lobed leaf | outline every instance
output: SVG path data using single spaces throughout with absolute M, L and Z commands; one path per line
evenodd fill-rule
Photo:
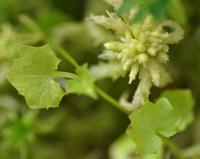
M 180 122 L 180 119 L 176 112 L 173 108 L 172 106 L 166 98 L 161 98 L 158 102 L 154 104 L 150 102 L 148 102 L 141 107 L 143 108 L 135 110 L 130 116 L 131 123 L 127 132 L 132 139 L 136 144 L 136 150 L 139 154 L 143 155 L 150 154 L 156 154 L 160 151 L 162 144 L 162 140 L 160 136 L 166 137 L 167 138 L 172 136 L 176 133 L 177 133 Z
M 23 46 L 19 48 L 19 58 L 15 60 L 14 64 L 12 66 L 9 71 L 8 75 L 8 79 L 11 84 L 17 89 L 19 93 L 25 97 L 27 103 L 30 108 L 43 108 L 58 107 L 61 100 L 64 95 L 64 91 L 60 87 L 58 83 L 54 81 L 54 73 L 59 63 L 59 59 L 55 56 L 53 52 L 48 45 L 46 45 L 41 47 L 37 47 Z
M 174 109 L 177 113 L 181 120 L 179 127 L 179 131 L 180 129 L 181 131 L 185 129 L 187 125 L 188 125 L 193 121 L 194 117 L 192 110 L 194 106 L 194 99 L 193 99 L 191 91 L 187 90 L 181 90 L 178 89 L 174 90 L 168 90 L 162 93 L 161 97 L 164 97 L 168 99 L 172 105 Z

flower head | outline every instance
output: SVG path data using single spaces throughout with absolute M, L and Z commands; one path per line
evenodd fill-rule
M 131 24 L 131 20 L 137 11 L 137 9 L 135 8 L 128 14 L 123 17 L 119 17 L 114 11 L 113 13 L 107 12 L 107 16 L 95 16 L 91 17 L 96 23 L 114 31 L 118 37 L 118 39 L 114 41 L 109 41 L 104 44 L 105 49 L 103 54 L 99 57 L 113 57 L 108 59 L 108 61 L 118 61 L 118 64 L 122 66 L 124 72 L 129 73 L 129 85 L 139 75 L 140 82 L 138 88 L 135 93 L 131 106 L 129 105 L 130 108 L 141 106 L 149 96 L 151 86 L 154 85 L 158 87 L 161 87 L 167 84 L 170 80 L 170 76 L 163 66 L 169 59 L 168 55 L 169 47 L 168 45 L 175 43 L 179 41 L 183 38 L 183 31 L 180 26 L 176 23 L 170 20 L 165 21 L 160 23 L 155 20 L 151 15 L 146 16 L 143 21 L 137 23 Z M 167 28 L 169 28 L 173 31 L 169 32 L 168 33 Z

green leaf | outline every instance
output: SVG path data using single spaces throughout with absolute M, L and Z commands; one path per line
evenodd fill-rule
M 123 135 L 125 136 L 122 136 L 113 143 L 110 148 L 109 155 L 110 153 L 110 158 L 113 159 L 133 159 L 134 154 L 136 145 L 135 144 L 127 135 Z M 133 155 L 130 155 L 131 154 Z
M 171 0 L 151 0 L 153 1 L 148 1 L 150 2 L 142 7 L 141 8 L 137 13 L 133 19 L 133 21 L 137 21 L 136 22 L 141 20 L 148 14 L 149 14 L 153 15 L 155 19 L 159 20 L 163 19 L 166 15 L 168 11 L 170 3 Z
M 149 8 L 150 12 L 155 18 L 159 20 L 165 17 L 168 11 L 170 3 L 171 0 L 154 0 L 154 2 L 149 5 Z
M 113 143 L 112 144 L 109 151 L 109 155 L 111 159 L 134 159 L 138 157 L 135 153 L 136 144 L 132 141 L 130 137 L 126 135 L 124 135 L 122 136 Z M 144 155 L 140 156 L 141 159 L 158 159 L 162 158 L 161 155 L 162 157 L 162 152 L 161 150 L 158 154 L 146 155 Z
M 37 47 L 23 46 L 19 48 L 19 58 L 15 60 L 15 61 L 10 70 L 8 74 L 8 79 L 11 84 L 17 89 L 19 93 L 25 97 L 27 103 L 30 108 L 43 108 L 58 107 L 61 100 L 64 95 L 64 91 L 60 88 L 59 84 L 54 81 L 54 73 L 59 63 L 59 59 L 55 56 L 53 52 L 48 45 L 46 45 L 41 47 Z
M 123 16 L 125 14 L 130 11 L 133 6 L 138 5 L 144 4 L 149 0 L 125 0 L 120 7 L 117 12 L 117 13 L 119 16 Z
M 117 12 L 119 16 L 122 16 L 131 10 L 131 8 L 135 6 L 139 6 L 140 8 L 136 15 L 134 16 L 132 21 L 135 22 L 142 20 L 147 14 L 151 14 L 153 15 L 155 19 L 159 20 L 163 18 L 164 18 L 168 11 L 170 3 L 171 0 L 126 0 L 121 6 L 118 10 Z
M 141 107 L 143 108 L 138 109 L 131 114 L 130 117 L 131 123 L 128 130 L 128 134 L 136 144 L 136 151 L 140 154 L 144 155 L 149 154 L 157 154 L 161 149 L 162 144 L 162 140 L 160 136 L 166 137 L 167 138 L 173 136 L 177 131 L 178 125 L 179 127 L 180 120 L 173 108 L 169 102 L 166 98 L 161 98 L 158 102 L 154 104 L 150 102 L 148 102 Z
M 95 81 L 90 73 L 86 64 L 82 66 L 77 68 L 76 71 L 76 72 L 80 79 L 72 79 L 67 81 L 68 86 L 67 88 L 67 92 L 70 93 L 76 93 L 80 95 L 83 95 L 81 94 L 94 98 L 98 97 L 97 96 L 95 92 L 95 88 L 94 81 Z
M 181 120 L 179 127 L 179 130 L 184 130 L 188 124 L 189 124 L 193 121 L 194 117 L 192 110 L 194 105 L 194 100 L 191 91 L 187 90 L 180 90 L 176 89 L 178 90 L 169 90 L 162 93 L 161 97 L 164 97 L 168 99 L 177 113 Z

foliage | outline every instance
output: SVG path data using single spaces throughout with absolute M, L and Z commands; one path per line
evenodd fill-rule
M 152 14 L 155 18 L 159 20 L 164 18 L 165 15 L 169 8 L 170 0 L 141 0 L 126 0 L 119 9 L 118 12 L 118 13 L 120 16 L 126 13 L 134 6 L 139 6 L 141 8 L 138 12 L 134 18 L 135 22 L 136 21 L 143 19 L 148 13 Z
M 146 103 L 141 109 L 133 112 L 130 116 L 131 124 L 128 130 L 128 134 L 132 137 L 135 142 L 137 146 L 137 151 L 142 154 L 151 154 L 158 153 L 161 148 L 162 141 L 162 137 L 169 137 L 185 129 L 188 124 L 190 124 L 193 119 L 192 106 L 193 108 L 194 104 L 191 94 L 188 90 L 182 91 L 184 90 L 175 90 L 171 91 L 167 91 L 163 93 L 162 97 L 166 98 L 161 98 L 154 104 L 150 102 Z
M 0 158 L 13 159 L 36 159 L 40 158 L 47 159 L 99 159 L 168 159 L 172 158 L 183 159 L 198 159 L 200 154 L 199 144 L 200 140 L 199 133 L 199 118 L 198 107 L 193 107 L 199 104 L 199 60 L 198 56 L 199 46 L 199 30 L 197 23 L 199 16 L 198 8 L 199 2 L 190 3 L 186 1 L 176 0 L 91 0 L 67 1 L 60 2 L 53 0 L 32 0 L 28 1 L 18 0 L 1 0 L 0 7 L 1 14 L 0 19 L 0 129 Z M 107 10 L 107 15 L 89 15 L 92 14 L 102 14 Z M 77 10 L 73 9 L 77 5 Z M 181 40 L 181 45 L 177 44 Z M 125 135 L 125 129 L 128 128 Z
M 128 133 L 135 142 L 137 146 L 136 149 L 137 152 L 143 154 L 154 154 L 158 153 L 161 148 L 162 142 L 162 136 L 165 137 L 170 137 L 176 133 L 178 129 L 179 123 L 179 118 L 174 110 L 172 106 L 167 99 L 163 98 L 162 98 L 154 105 L 154 104 L 149 102 L 143 105 L 143 107 L 139 110 L 133 112 L 130 117 L 132 123 L 128 129 Z
M 180 118 L 179 128 L 177 129 L 181 130 L 184 130 L 187 126 L 189 124 L 193 121 L 194 117 L 193 112 L 194 101 L 191 92 L 188 90 L 169 90 L 162 93 L 161 97 L 164 97 L 168 99 L 172 105 L 174 109 L 177 113 L 177 114 Z
M 181 0 L 140 0 L 125 0 L 118 10 L 118 12 L 117 10 L 118 15 L 122 16 L 131 10 L 131 8 L 135 6 L 139 6 L 141 8 L 134 18 L 133 17 L 133 21 L 137 21 L 136 22 L 141 20 L 144 19 L 145 15 L 149 14 L 149 13 L 153 15 L 157 20 L 161 20 L 168 16 L 170 16 L 181 24 L 185 26 L 187 22 L 186 17 L 185 9 L 183 4 Z

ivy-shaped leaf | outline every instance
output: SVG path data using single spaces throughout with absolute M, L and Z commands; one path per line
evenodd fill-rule
M 90 97 L 95 98 L 97 97 L 95 90 L 94 79 L 90 73 L 88 69 L 88 67 L 85 63 L 85 65 L 81 66 L 76 69 L 76 72 L 79 77 L 79 79 L 72 79 L 67 81 L 67 86 L 68 84 L 67 91 L 69 93 L 74 93 L 82 95 L 82 94 Z
M 11 84 L 17 89 L 19 93 L 25 97 L 27 103 L 30 108 L 43 108 L 58 107 L 61 100 L 64 95 L 64 91 L 60 88 L 59 84 L 54 81 L 54 74 L 58 64 L 59 64 L 59 59 L 55 56 L 53 52 L 48 45 L 44 45 L 46 46 L 39 47 L 21 46 L 19 49 L 19 58 L 15 60 L 14 64 L 12 66 L 9 71 L 8 75 L 8 79 Z
M 142 106 L 142 108 L 137 110 L 133 112 L 130 116 L 131 123 L 129 127 L 128 132 L 129 135 L 136 144 L 136 150 L 139 154 L 143 155 L 148 154 L 156 154 L 160 151 L 162 144 L 162 140 L 160 136 L 166 137 L 167 138 L 173 136 L 177 131 L 180 123 L 180 119 L 169 102 L 166 98 L 161 98 L 158 102 L 154 104 L 150 102 L 147 103 Z
M 162 93 L 161 97 L 164 97 L 168 99 L 172 105 L 174 109 L 177 113 L 181 120 L 179 127 L 179 130 L 184 130 L 188 124 L 190 124 L 193 120 L 194 116 L 192 111 L 194 104 L 194 99 L 193 99 L 191 91 L 187 90 L 181 90 L 175 89 L 177 90 L 169 90 Z

